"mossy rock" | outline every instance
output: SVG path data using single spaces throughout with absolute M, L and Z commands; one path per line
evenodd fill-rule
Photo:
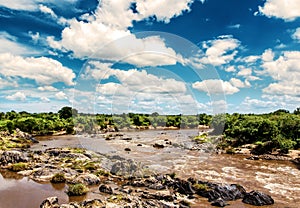
M 111 174 L 109 172 L 101 169 L 99 171 L 98 169 L 96 173 L 93 173 L 97 176 L 106 176 L 107 177 Z
M 53 183 L 62 183 L 66 182 L 66 179 L 64 174 L 62 173 L 57 173 L 51 178 L 50 182 Z
M 78 184 L 70 184 L 68 189 L 67 194 L 70 196 L 80 196 L 84 195 L 89 191 L 88 187 L 81 183 L 76 183 Z
M 28 169 L 28 164 L 26 163 L 21 162 L 13 164 L 12 164 L 8 169 L 15 172 L 23 171 Z

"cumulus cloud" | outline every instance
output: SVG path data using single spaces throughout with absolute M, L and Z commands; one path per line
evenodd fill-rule
M 240 42 L 236 39 L 235 39 L 230 36 L 221 36 L 217 39 L 208 41 L 203 44 L 204 49 L 206 49 L 205 56 L 201 58 L 200 57 L 200 62 L 206 64 L 211 64 L 215 66 L 223 65 L 232 61 L 238 52 L 236 49 L 237 49 L 240 44 Z
M 239 73 L 238 71 L 237 76 L 240 76 L 246 78 L 248 80 L 260 80 L 260 78 L 256 76 L 253 75 L 252 73 L 253 73 L 251 68 L 247 68 L 244 66 L 238 66 L 239 70 Z
M 170 9 L 168 1 L 138 0 L 106 1 L 100 3 L 98 8 L 93 15 L 84 15 L 85 21 L 75 19 L 68 21 L 69 26 L 62 31 L 61 40 L 55 40 L 54 37 L 47 37 L 48 44 L 54 49 L 73 52 L 74 56 L 80 58 L 86 58 L 90 57 L 113 61 L 122 61 L 139 66 L 150 66 L 173 65 L 182 58 L 171 48 L 167 46 L 162 38 L 157 36 L 152 36 L 140 38 L 130 32 L 129 28 L 132 26 L 132 22 L 146 19 L 149 17 L 155 16 L 158 21 L 168 22 L 170 19 L 179 15 L 184 11 L 188 11 L 193 0 L 174 0 Z M 135 11 L 130 8 L 134 2 L 136 6 Z
M 233 86 L 237 88 L 242 88 L 249 87 L 251 86 L 249 82 L 247 80 L 244 82 L 239 79 L 235 78 L 231 78 L 229 81 L 232 85 Z
M 285 20 L 286 21 L 292 21 L 299 17 L 300 17 L 300 0 L 267 0 L 263 6 L 259 6 L 259 12 L 264 15 L 270 18 L 271 17 L 280 18 Z
M 67 97 L 65 93 L 61 91 L 57 93 L 56 92 L 55 96 L 57 99 L 62 100 L 67 99 Z
M 39 84 L 44 84 L 48 85 L 53 83 L 62 82 L 68 85 L 74 85 L 73 79 L 76 77 L 72 70 L 64 66 L 59 62 L 50 58 L 42 57 L 37 58 L 33 57 L 27 57 L 25 58 L 20 56 L 16 56 L 9 53 L 2 53 L 0 56 L 0 74 L 6 77 L 17 77 L 26 78 L 34 80 Z
M 52 86 L 41 86 L 37 88 L 39 89 L 37 90 L 42 91 L 48 91 L 53 92 L 58 91 L 58 89 Z
M 262 68 L 263 66 L 263 70 L 261 73 L 269 76 L 277 82 L 270 84 L 267 88 L 263 89 L 263 93 L 274 94 L 284 94 L 298 96 L 300 95 L 300 87 L 299 83 L 300 71 L 300 51 L 285 51 L 276 59 L 269 59 L 263 63 Z
M 238 88 L 234 86 L 229 82 L 221 80 L 213 79 L 209 79 L 211 80 L 206 80 L 199 82 L 197 82 L 193 83 L 192 87 L 197 90 L 205 92 L 209 95 L 220 94 L 233 94 L 238 92 L 239 90 Z
M 296 40 L 300 41 L 300 26 L 299 29 L 298 27 L 294 33 L 293 32 L 292 38 Z
M 26 95 L 22 92 L 17 92 L 11 95 L 6 96 L 5 98 L 9 100 L 17 100 L 22 101 L 26 100 Z

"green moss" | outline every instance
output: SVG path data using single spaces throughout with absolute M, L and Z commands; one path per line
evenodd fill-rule
M 51 179 L 51 183 L 64 183 L 66 180 L 65 175 L 62 173 L 56 173 Z
M 90 162 L 83 164 L 83 168 L 86 170 L 91 170 L 89 171 L 97 170 L 97 168 L 98 168 L 94 162 Z
M 194 184 L 193 186 L 196 190 L 201 191 L 210 191 L 210 188 L 205 184 Z
M 9 170 L 16 172 L 23 171 L 23 170 L 27 170 L 28 169 L 28 165 L 27 163 L 19 162 L 21 163 L 16 163 L 11 165 L 9 168 Z
M 78 196 L 85 195 L 89 190 L 85 185 L 81 183 L 76 183 L 78 184 L 73 184 L 69 185 L 69 187 L 67 193 L 70 196 Z
M 98 171 L 94 174 L 97 176 L 106 176 L 107 177 L 111 174 L 109 172 L 101 169 L 100 170 L 96 170 Z
M 118 194 L 116 195 L 111 196 L 106 200 L 109 202 L 117 203 L 122 201 L 127 199 L 123 196 L 124 195 Z

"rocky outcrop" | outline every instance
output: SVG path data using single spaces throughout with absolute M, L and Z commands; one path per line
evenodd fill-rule
M 10 163 L 11 163 L 26 162 L 28 161 L 28 159 L 25 154 L 19 151 L 13 150 L 9 151 L 0 151 L 0 165 L 4 166 L 9 164 Z
M 58 208 L 60 207 L 58 203 L 58 198 L 56 197 L 50 197 L 46 199 L 41 203 L 40 208 Z
M 251 192 L 246 194 L 243 199 L 242 201 L 245 203 L 257 206 L 270 205 L 274 204 L 274 201 L 271 196 L 268 195 L 260 192 L 258 191 L 251 191 Z

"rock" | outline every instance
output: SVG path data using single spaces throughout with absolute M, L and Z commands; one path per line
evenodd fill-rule
M 245 159 L 250 160 L 259 160 L 259 156 L 255 155 L 251 156 Z
M 183 180 L 179 179 L 176 179 L 176 182 L 174 184 L 174 189 L 180 193 L 183 194 L 187 195 L 191 195 L 195 193 L 195 192 L 192 187 L 192 184 L 188 181 Z
M 103 184 L 102 183 L 99 187 L 99 191 L 105 193 L 109 194 L 113 194 L 113 191 L 111 187 L 107 185 Z
M 135 175 L 140 174 L 140 172 L 139 170 L 141 169 L 140 165 L 136 162 L 130 159 L 128 160 L 118 161 L 113 164 L 111 168 L 110 173 L 114 175 L 123 176 Z
M 91 200 L 87 200 L 80 203 L 81 207 L 91 208 L 95 208 L 104 207 L 104 206 L 103 202 L 99 199 L 95 199 Z
M 0 151 L 0 165 L 8 165 L 10 163 L 27 162 L 28 160 L 28 158 L 23 153 L 19 151 L 12 150 L 10 151 Z
M 125 148 L 124 150 L 129 152 L 130 151 L 132 150 L 129 148 Z
M 228 205 L 226 201 L 221 198 L 220 198 L 216 200 L 211 203 L 212 206 L 223 207 L 227 205 Z
M 137 144 L 137 146 L 142 146 L 142 144 Z
M 258 191 L 251 191 L 251 192 L 246 194 L 243 199 L 242 202 L 253 205 L 257 206 L 270 205 L 274 204 L 274 200 L 269 195 L 262 193 Z
M 208 191 L 208 200 L 210 201 L 214 201 L 220 198 L 226 201 L 229 201 L 243 198 L 246 193 L 245 189 L 241 186 L 236 184 L 226 185 L 222 185 L 224 186 L 214 184 L 210 186 L 209 186 L 211 190 Z
M 98 185 L 100 182 L 100 180 L 96 175 L 92 174 L 83 174 L 79 176 L 73 181 L 76 183 L 81 183 L 87 185 Z
M 41 203 L 40 208 L 58 208 L 60 207 L 58 203 L 58 198 L 56 197 L 50 197 L 46 199 Z
M 165 189 L 165 186 L 159 183 L 154 183 L 156 184 L 152 184 L 148 186 L 150 189 L 160 190 Z
M 160 149 L 164 148 L 164 146 L 165 145 L 156 143 L 152 146 L 155 148 Z

